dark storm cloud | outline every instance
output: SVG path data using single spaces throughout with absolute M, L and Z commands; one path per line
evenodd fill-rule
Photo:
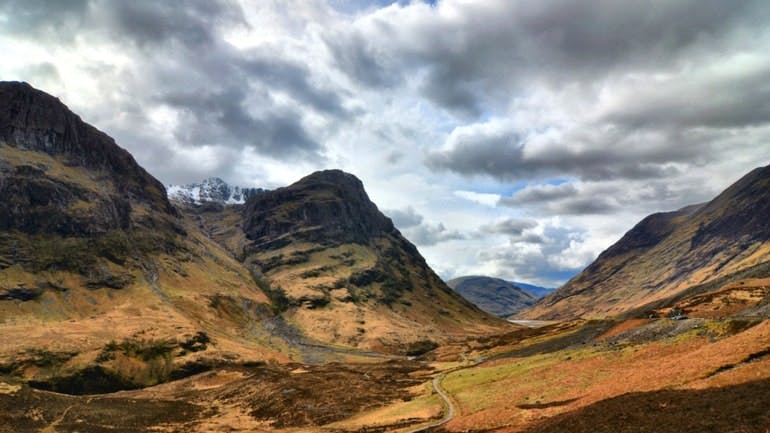
M 365 83 L 378 84 L 393 72 L 411 69 L 427 71 L 422 86 L 423 94 L 439 105 L 454 111 L 480 114 L 482 108 L 506 93 L 518 93 L 526 83 L 551 79 L 556 83 L 583 82 L 587 84 L 619 70 L 647 70 L 672 67 L 683 54 L 698 51 L 701 47 L 722 48 L 740 36 L 733 33 L 738 22 L 745 29 L 762 29 L 770 16 L 770 12 L 763 1 L 726 2 L 719 0 L 630 2 L 553 0 L 549 1 L 509 1 L 444 5 L 455 13 L 445 14 L 423 5 L 392 8 L 360 22 L 356 33 L 342 44 L 333 45 L 338 56 L 348 60 L 340 63 L 341 68 Z
M 587 131 L 578 131 L 561 138 L 547 138 L 539 143 L 522 140 L 519 134 L 511 131 L 496 129 L 475 129 L 450 136 L 448 149 L 429 153 L 426 161 L 428 166 L 436 170 L 447 170 L 466 175 L 483 175 L 504 181 L 508 181 L 567 176 L 573 176 L 588 180 L 629 179 L 648 179 L 674 176 L 680 172 L 675 163 L 702 165 L 716 157 L 713 153 L 703 151 L 714 145 L 701 139 L 706 137 L 705 133 L 681 134 L 675 131 L 628 131 L 620 129 L 610 130 L 593 125 L 598 132 L 593 132 L 591 125 L 587 125 Z
M 213 94 L 192 93 L 174 93 L 165 95 L 162 99 L 165 103 L 179 109 L 183 114 L 182 127 L 177 128 L 175 135 L 181 141 L 188 144 L 228 144 L 234 147 L 250 145 L 265 154 L 278 157 L 297 156 L 311 157 L 320 147 L 308 134 L 302 126 L 297 113 L 287 110 L 283 112 L 272 111 L 262 117 L 255 116 L 250 113 L 245 101 L 246 92 L 239 88 L 230 88 Z
M 732 128 L 762 125 L 770 122 L 770 63 L 751 64 L 751 59 L 744 59 L 749 64 L 745 65 L 739 81 L 725 76 L 725 71 L 714 71 L 712 76 L 705 72 L 696 72 L 679 80 L 672 80 L 652 86 L 641 83 L 617 98 L 614 109 L 605 115 L 601 120 L 629 128 L 647 128 L 676 127 L 681 128 L 698 127 Z
M 341 120 L 347 118 L 350 114 L 344 107 L 339 93 L 317 87 L 311 81 L 312 74 L 306 66 L 280 59 L 276 53 L 253 53 L 251 58 L 243 61 L 238 66 L 252 79 L 257 78 L 264 83 L 268 83 L 271 87 L 284 90 L 298 100 L 318 111 L 335 117 Z
M 503 220 L 497 221 L 491 224 L 483 225 L 480 229 L 482 232 L 504 234 L 515 236 L 520 236 L 526 230 L 537 227 L 537 222 L 533 220 L 508 218 Z
M 236 2 L 219 0 L 167 0 L 163 1 L 124 1 L 99 3 L 111 26 L 111 31 L 115 31 L 123 38 L 127 38 L 141 45 L 156 45 L 174 41 L 190 47 L 199 47 L 213 43 L 217 40 L 216 25 L 224 23 L 246 25 L 240 6 Z
M 336 66 L 344 71 L 357 82 L 369 87 L 382 88 L 390 87 L 400 81 L 401 77 L 400 71 L 386 67 L 382 59 L 383 54 L 375 52 L 363 35 L 353 32 L 340 34 L 331 34 L 326 37 L 325 42 L 336 61 Z
M 515 192 L 509 197 L 502 197 L 497 204 L 528 213 L 544 216 L 597 215 L 614 214 L 623 211 L 637 212 L 642 215 L 654 211 L 676 210 L 686 205 L 697 203 L 711 198 L 714 192 L 703 188 L 697 184 L 689 185 L 672 185 L 665 179 L 641 180 L 594 181 L 587 182 L 577 181 L 562 183 L 557 185 L 547 184 L 533 184 Z
M 2 21 L 3 31 L 22 36 L 32 38 L 54 39 L 58 41 L 71 41 L 73 34 L 83 22 L 90 3 L 88 0 L 0 0 L 0 17 L 6 18 Z
M 350 119 L 351 113 L 345 108 L 343 98 L 349 96 L 320 78 L 306 65 L 288 57 L 278 47 L 266 46 L 238 49 L 224 40 L 224 32 L 237 28 L 250 29 L 239 2 L 226 0 L 120 1 L 4 1 L 0 0 L 0 15 L 9 17 L 9 27 L 0 31 L 12 31 L 32 40 L 45 38 L 48 32 L 57 36 L 45 44 L 72 47 L 76 33 L 80 42 L 115 47 L 115 52 L 131 59 L 131 63 L 102 72 L 90 69 L 100 86 L 111 89 L 102 102 L 114 111 L 131 114 L 122 117 L 127 124 L 116 123 L 111 127 L 132 151 L 154 142 L 158 152 L 170 151 L 176 144 L 157 140 L 141 140 L 127 131 L 143 129 L 151 111 L 163 105 L 175 111 L 173 136 L 182 147 L 223 146 L 231 149 L 254 148 L 259 154 L 281 160 L 323 161 L 323 147 L 317 132 L 311 131 L 306 121 L 309 114 L 324 119 L 328 128 Z M 156 165 L 156 159 L 149 159 L 147 166 L 163 178 L 179 178 L 171 162 Z M 93 67 L 112 67 L 105 63 Z M 233 177 L 225 171 L 221 176 Z
M 498 204 L 515 208 L 536 208 L 540 212 L 555 215 L 575 215 L 608 214 L 617 211 L 621 206 L 617 197 L 626 196 L 630 202 L 638 195 L 628 191 L 622 186 L 614 186 L 603 184 L 591 184 L 586 187 L 583 183 L 579 189 L 574 183 L 564 183 L 559 185 L 531 185 L 515 193 L 510 197 L 501 198 Z

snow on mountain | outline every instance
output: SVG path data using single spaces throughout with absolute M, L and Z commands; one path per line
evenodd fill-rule
M 169 199 L 190 204 L 200 204 L 206 202 L 216 202 L 224 204 L 243 204 L 249 198 L 266 190 L 259 188 L 244 188 L 236 186 L 231 186 L 221 179 L 216 177 L 212 177 L 206 179 L 199 183 L 193 183 L 185 185 L 170 185 L 167 189 L 167 194 Z

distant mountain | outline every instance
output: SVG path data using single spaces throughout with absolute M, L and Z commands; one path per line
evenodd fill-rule
M 705 296 L 704 302 L 716 296 L 725 302 L 711 305 L 710 310 L 718 314 L 729 304 L 731 312 L 741 305 L 746 309 L 761 301 L 762 296 L 748 293 L 727 296 L 723 290 L 734 290 L 729 284 L 742 284 L 745 288 L 764 287 L 758 279 L 770 277 L 770 166 L 755 169 L 708 203 L 689 206 L 677 211 L 650 215 L 641 221 L 583 271 L 554 293 L 540 300 L 536 306 L 521 315 L 526 318 L 563 319 L 577 317 L 599 317 L 633 313 L 639 315 L 657 314 L 668 308 L 696 308 L 683 302 L 694 296 Z
M 167 194 L 170 199 L 189 204 L 200 204 L 208 202 L 213 202 L 223 204 L 243 204 L 251 197 L 255 195 L 267 191 L 261 188 L 244 188 L 237 186 L 231 186 L 221 179 L 217 177 L 210 177 L 199 183 L 193 183 L 185 185 L 170 185 L 167 189 Z
M 512 284 L 522 289 L 537 298 L 541 298 L 551 293 L 557 289 L 553 288 L 548 288 L 540 286 L 515 281 L 511 281 Z
M 500 317 L 509 316 L 535 304 L 538 297 L 510 282 L 502 279 L 484 276 L 464 276 L 447 281 L 447 285 L 475 305 L 485 311 Z

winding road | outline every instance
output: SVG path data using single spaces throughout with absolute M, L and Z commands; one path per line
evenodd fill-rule
M 442 419 L 420 427 L 406 431 L 405 433 L 416 433 L 425 431 L 429 429 L 443 425 L 447 423 L 453 419 L 455 415 L 455 406 L 454 404 L 444 390 L 442 389 L 440 384 L 445 375 L 443 374 L 433 378 L 432 385 L 437 394 L 442 398 L 447 409 L 445 414 Z

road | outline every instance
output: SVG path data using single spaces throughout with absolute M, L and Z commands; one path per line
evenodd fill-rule
M 444 402 L 446 409 L 445 415 L 442 419 L 420 427 L 406 431 L 405 433 L 416 433 L 421 432 L 446 424 L 454 418 L 455 414 L 455 406 L 444 390 L 442 389 L 440 384 L 444 377 L 443 374 L 433 378 L 432 385 L 437 394 L 441 397 Z

